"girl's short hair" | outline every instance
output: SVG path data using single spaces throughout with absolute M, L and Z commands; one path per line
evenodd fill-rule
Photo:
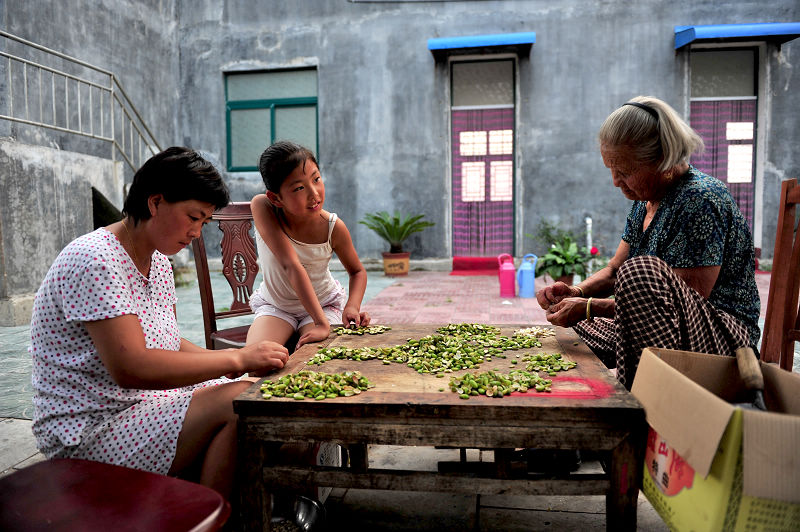
M 123 215 L 131 216 L 136 224 L 141 220 L 146 220 L 151 217 L 148 205 L 149 196 L 161 193 L 166 201 L 172 203 L 189 200 L 195 200 L 211 203 L 217 210 L 231 202 L 228 189 L 219 173 L 213 165 L 193 150 L 185 147 L 170 147 L 148 159 L 135 174 L 123 207 Z
M 678 164 L 686 162 L 692 154 L 702 152 L 704 145 L 702 138 L 680 117 L 674 109 L 665 102 L 652 96 L 639 96 L 632 99 L 609 115 L 599 130 L 598 137 L 601 145 L 612 146 L 626 146 L 632 149 L 637 160 L 641 162 L 657 164 L 659 171 L 666 171 Z
M 311 160 L 315 165 L 319 165 L 312 151 L 292 141 L 280 140 L 266 148 L 259 159 L 259 171 L 267 190 L 278 193 L 283 182 L 297 167 Z

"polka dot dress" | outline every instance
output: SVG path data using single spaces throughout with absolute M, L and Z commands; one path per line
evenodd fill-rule
M 31 326 L 31 354 L 33 362 L 34 413 L 33 430 L 39 448 L 46 456 L 82 458 L 166 474 L 175 456 L 177 439 L 194 389 L 228 381 L 221 379 L 170 390 L 143 390 L 123 388 L 115 383 L 101 361 L 83 322 L 108 319 L 127 314 L 137 315 L 145 336 L 147 349 L 179 350 L 181 341 L 173 308 L 176 301 L 172 269 L 167 257 L 156 251 L 152 256 L 149 280 L 139 272 L 115 235 L 102 228 L 72 241 L 57 257 L 36 295 Z

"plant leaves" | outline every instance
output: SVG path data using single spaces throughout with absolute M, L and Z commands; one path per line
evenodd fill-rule
M 392 215 L 385 211 L 381 211 L 374 213 L 367 213 L 359 222 L 376 232 L 380 237 L 388 242 L 393 252 L 398 252 L 402 251 L 402 244 L 411 234 L 421 231 L 426 228 L 435 225 L 435 223 L 426 221 L 422 221 L 424 214 L 404 216 L 397 212 Z

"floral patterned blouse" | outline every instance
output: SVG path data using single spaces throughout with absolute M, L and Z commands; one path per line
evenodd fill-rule
M 719 275 L 708 299 L 717 308 L 739 319 L 749 329 L 751 346 L 756 347 L 760 334 L 758 323 L 760 312 L 760 301 L 755 279 L 755 262 L 753 241 L 748 224 L 724 183 L 690 166 L 689 171 L 679 178 L 678 184 L 665 195 L 647 229 L 642 231 L 646 210 L 646 201 L 635 201 L 630 209 L 622 239 L 630 245 L 630 257 L 645 255 L 657 256 L 674 268 L 691 268 L 709 266 L 722 266 Z

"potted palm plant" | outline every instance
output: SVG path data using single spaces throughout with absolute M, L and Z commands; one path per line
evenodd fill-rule
M 384 270 L 385 274 L 390 276 L 401 275 L 407 275 L 409 268 L 409 259 L 410 253 L 403 250 L 403 242 L 411 235 L 435 224 L 427 221 L 423 221 L 424 215 L 402 215 L 396 212 L 392 215 L 385 211 L 373 213 L 367 213 L 359 222 L 376 232 L 379 236 L 388 242 L 390 246 L 389 252 L 383 252 Z

